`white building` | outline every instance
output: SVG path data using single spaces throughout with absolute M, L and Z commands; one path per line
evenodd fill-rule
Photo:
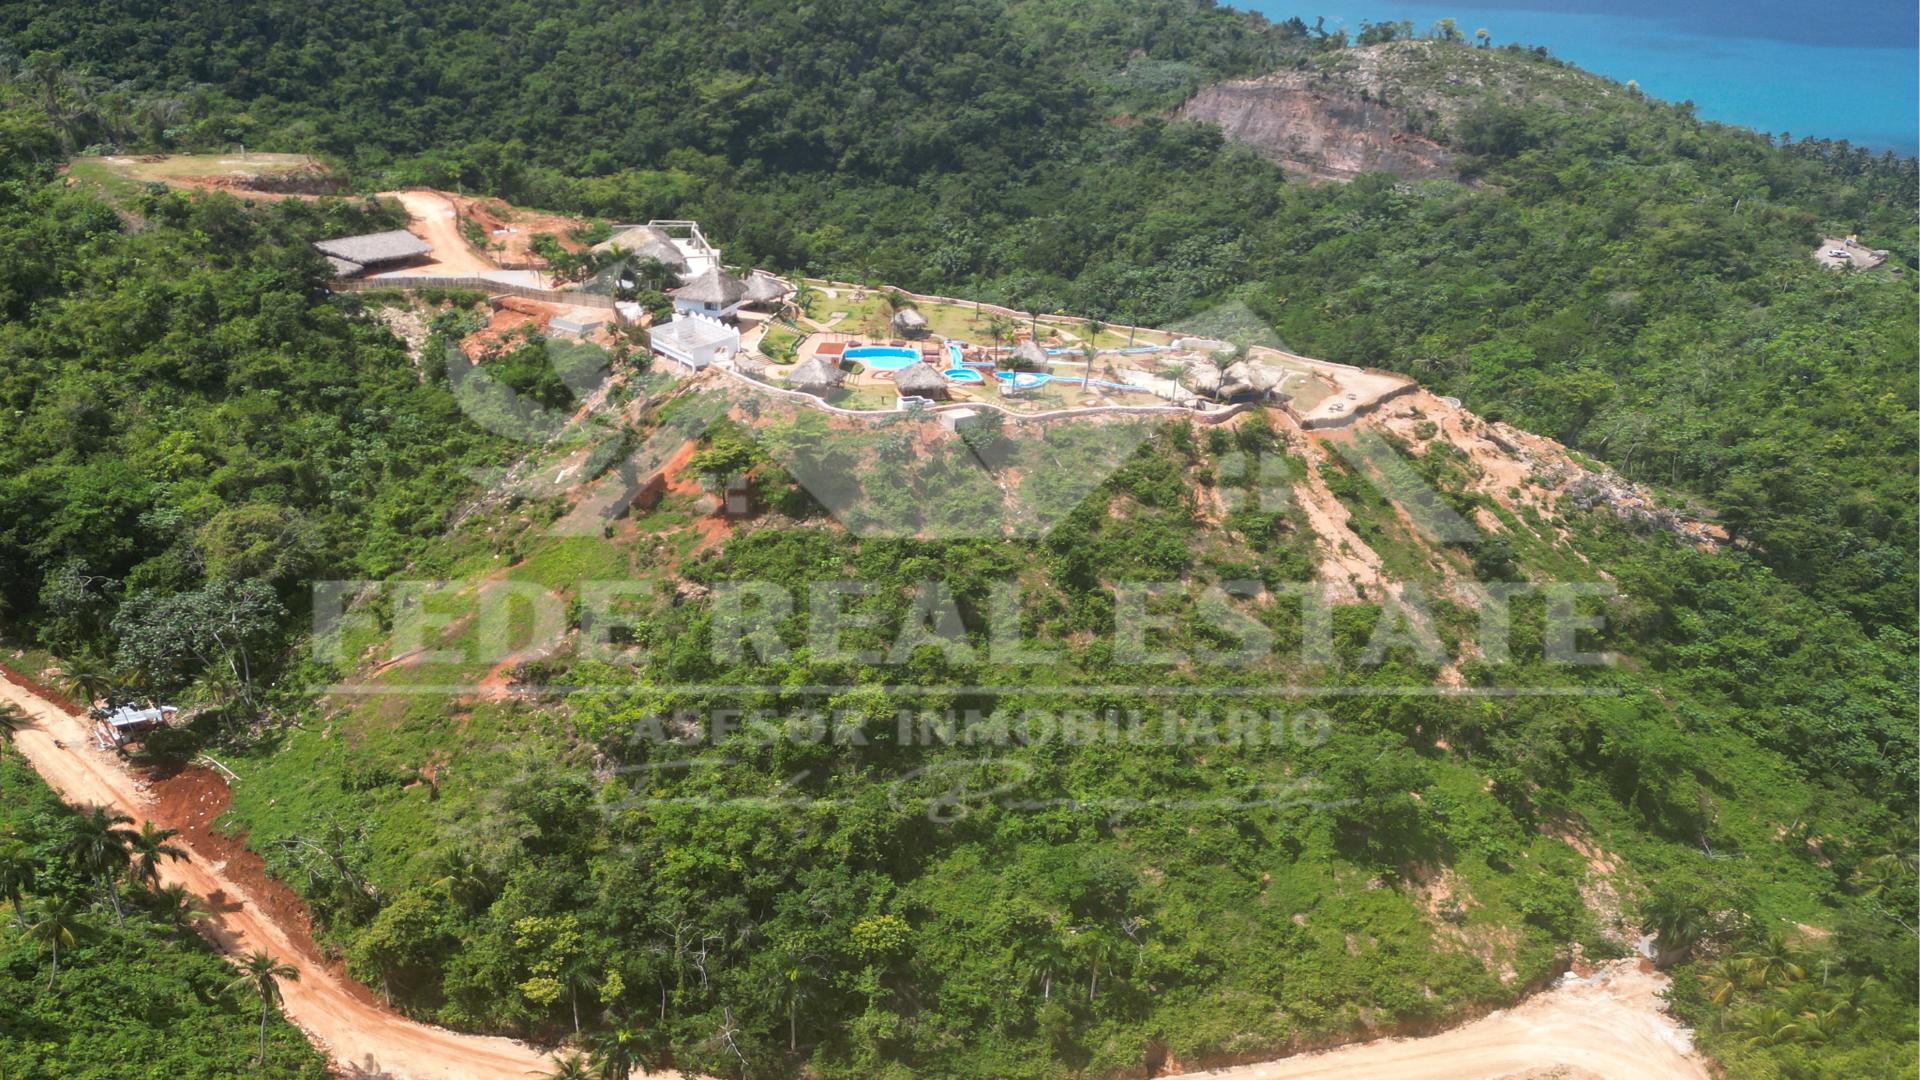
M 687 315 L 716 320 L 735 319 L 746 296 L 746 284 L 716 266 L 694 275 L 686 284 L 668 291 L 673 301 L 676 318 Z
M 618 251 L 643 259 L 656 259 L 670 268 L 681 281 L 686 281 L 721 265 L 721 251 L 708 241 L 696 221 L 655 219 L 646 224 L 616 226 L 614 236 L 592 248 L 596 252 Z
M 692 371 L 703 370 L 715 362 L 729 358 L 739 351 L 740 335 L 738 329 L 711 318 L 677 315 L 672 321 L 649 329 L 651 349 L 658 355 L 671 360 Z

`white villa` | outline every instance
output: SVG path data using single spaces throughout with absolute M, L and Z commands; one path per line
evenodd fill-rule
M 701 371 L 718 361 L 729 359 L 739 351 L 741 338 L 738 329 L 712 318 L 676 314 L 674 320 L 650 328 L 649 335 L 652 350 L 658 355 L 673 361 L 691 371 Z
M 673 301 L 675 317 L 691 316 L 711 320 L 730 320 L 736 317 L 747 295 L 746 284 L 730 275 L 717 265 L 696 274 L 682 286 L 668 291 Z
M 617 226 L 613 236 L 592 248 L 596 252 L 621 251 L 643 258 L 655 259 L 669 267 L 685 282 L 720 266 L 721 251 L 708 241 L 697 222 L 673 219 L 654 219 L 643 225 Z

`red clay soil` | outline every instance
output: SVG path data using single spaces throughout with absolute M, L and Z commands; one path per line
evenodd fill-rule
M 470 360 L 477 362 L 506 342 L 524 326 L 543 331 L 553 317 L 567 315 L 568 309 L 563 306 L 509 296 L 498 298 L 485 328 L 463 339 L 458 346 Z
M 699 479 L 686 473 L 684 469 L 697 450 L 697 443 L 690 439 L 680 447 L 661 468 L 660 473 L 667 493 L 698 498 L 706 493 Z M 700 535 L 690 554 L 701 553 L 722 543 L 732 533 L 732 524 L 722 513 L 724 504 L 715 506 L 712 512 L 695 518 L 691 524 Z
M 245 836 L 220 833 L 212 824 L 231 804 L 231 792 L 224 778 L 214 771 L 194 764 L 168 771 L 136 768 L 129 763 L 127 769 L 137 782 L 144 783 L 152 801 L 149 817 L 155 822 L 177 830 L 192 849 L 215 864 L 225 863 L 220 873 L 242 886 L 261 909 L 283 928 L 309 961 L 328 965 L 351 990 L 371 1004 L 376 1000 L 369 989 L 347 977 L 341 964 L 327 962 L 313 939 L 311 914 L 296 892 L 267 873 L 262 857 L 245 847 Z M 87 711 L 41 683 L 1 666 L 0 678 L 44 699 L 71 716 L 84 719 Z M 219 892 L 203 898 L 215 915 L 231 909 L 232 902 Z
M 565 251 L 581 251 L 587 246 L 568 236 L 568 231 L 582 224 L 578 219 L 512 207 L 500 200 L 448 194 L 461 217 L 478 225 L 486 236 L 490 255 L 501 267 L 512 269 L 545 269 L 548 262 L 532 251 L 531 244 L 534 235 L 550 234 Z M 501 234 L 500 229 L 512 230 Z
M 207 770 L 186 769 L 167 777 L 149 777 L 129 768 L 122 759 L 93 745 L 80 711 L 60 696 L 38 694 L 32 683 L 0 667 L 0 701 L 18 707 L 30 722 L 13 735 L 14 746 L 61 797 L 70 803 L 103 805 L 177 830 L 190 858 L 161 865 L 161 881 L 183 885 L 206 904 L 210 914 L 195 926 L 216 948 L 231 957 L 262 950 L 294 965 L 302 977 L 283 986 L 285 1013 L 339 1065 L 370 1075 L 387 1075 L 404 1080 L 523 1077 L 547 1072 L 551 1061 L 534 1049 L 507 1039 L 459 1034 L 412 1021 L 379 1004 L 369 990 L 345 976 L 338 964 L 322 961 L 312 939 L 307 911 L 290 889 L 268 877 L 259 858 L 246 851 L 240 839 L 219 834 L 211 825 L 228 804 L 225 784 Z

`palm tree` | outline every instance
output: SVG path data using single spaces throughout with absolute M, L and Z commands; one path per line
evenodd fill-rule
M 206 916 L 207 911 L 198 898 L 183 885 L 176 883 L 171 883 L 150 891 L 145 904 L 153 916 L 178 928 L 184 928 Z
M 96 703 L 109 698 L 117 687 L 117 680 L 109 667 L 97 658 L 83 653 L 70 661 L 62 679 L 61 689 L 69 698 L 81 703 L 88 708 L 94 707 Z
M 1770 1007 L 1754 1013 L 1741 1027 L 1752 1033 L 1747 1040 L 1748 1047 L 1771 1046 L 1796 1040 L 1801 1035 L 1801 1026 L 1782 1008 Z
M 599 1080 L 626 1080 L 637 1070 L 645 1072 L 665 1067 L 665 1056 L 656 1044 L 656 1034 L 642 1030 L 633 1019 L 615 1023 L 609 1029 L 594 1036 L 589 1045 L 589 1060 L 593 1076 Z
M 1829 1042 L 1843 1032 L 1851 1023 L 1851 1009 L 1842 1001 L 1822 1009 L 1817 1007 L 1804 1010 L 1799 1014 L 1799 1032 L 1807 1041 L 1818 1044 Z
M 448 898 L 469 912 L 475 911 L 491 898 L 492 887 L 487 868 L 468 851 L 450 850 L 437 857 L 432 868 L 437 875 L 430 887 L 445 890 Z
M 1643 930 L 1655 936 L 1663 966 L 1689 954 L 1694 946 L 1705 936 L 1708 929 L 1704 912 L 1695 900 L 1676 891 L 1656 893 L 1643 908 Z
M 1083 327 L 1085 331 L 1087 344 L 1097 350 L 1098 346 L 1097 338 L 1107 327 L 1103 321 L 1096 317 L 1089 317 L 1083 321 Z
M 629 1080 L 636 1067 L 640 1066 L 640 1033 L 621 1024 L 594 1037 L 591 1044 L 591 1060 L 592 1072 L 596 1080 Z
M 125 827 L 133 822 L 129 816 L 99 805 L 73 819 L 65 849 L 70 863 L 75 871 L 94 880 L 114 909 L 118 921 L 124 922 L 124 914 L 120 903 L 117 882 L 130 864 L 130 851 L 139 834 Z
M 788 300 L 802 316 L 808 315 L 812 303 L 818 294 L 817 290 L 809 283 L 803 275 L 796 273 L 789 279 L 794 288 Z
M 594 1080 L 594 1074 L 586 1059 L 576 1052 L 557 1060 L 555 1069 L 547 1075 L 546 1080 Z
M 158 867 L 162 859 L 185 860 L 189 858 L 187 850 L 168 842 L 180 834 L 178 830 L 156 827 L 153 822 L 147 820 L 129 842 L 131 865 L 129 876 L 134 881 L 151 889 L 158 885 Z
M 890 288 L 882 291 L 879 295 L 880 300 L 887 310 L 889 319 L 898 315 L 901 311 L 918 306 L 916 302 L 897 289 Z
M 1906 852 L 1875 855 L 1863 861 L 1855 871 L 1852 882 L 1857 893 L 1862 896 L 1877 897 L 1885 894 L 1914 876 L 1912 857 Z
M 1757 983 L 1764 985 L 1785 984 L 1805 976 L 1805 971 L 1792 947 L 1781 934 L 1771 934 L 1759 946 L 1737 958 Z
M 62 945 L 71 948 L 75 943 L 75 930 L 80 926 L 79 909 L 70 899 L 44 900 L 39 910 L 37 920 L 27 928 L 27 937 L 31 940 L 47 942 L 51 950 L 52 966 L 48 986 L 49 991 L 54 986 L 59 970 L 59 955 Z
M 1082 346 L 1081 350 L 1084 364 L 1083 381 L 1083 389 L 1090 387 L 1090 377 L 1098 355 L 1098 351 L 1093 344 L 1089 343 Z
M 1009 335 L 1013 326 L 1011 320 L 998 314 L 989 317 L 986 324 L 986 330 L 990 338 L 994 343 L 997 350 Z
M 0 841 L 0 893 L 13 907 L 16 926 L 26 926 L 23 906 L 24 893 L 33 887 L 39 867 L 26 842 L 10 837 Z
M 1736 961 L 1723 959 L 1708 967 L 1700 973 L 1699 978 L 1713 1004 L 1723 1006 L 1729 1003 L 1737 991 L 1751 986 L 1751 976 L 1745 967 Z
M 10 742 L 15 732 L 29 726 L 29 721 L 25 714 L 10 703 L 0 703 L 0 741 Z
M 280 962 L 266 952 L 253 952 L 241 964 L 242 974 L 227 986 L 227 992 L 250 986 L 261 1000 L 258 1065 L 263 1067 L 266 1059 L 267 1022 L 271 1010 L 282 1002 L 280 986 L 281 981 L 298 981 L 299 971 L 293 965 Z

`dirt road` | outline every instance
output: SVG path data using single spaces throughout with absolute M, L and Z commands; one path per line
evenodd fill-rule
M 1641 970 L 1636 960 L 1608 963 L 1588 978 L 1569 980 L 1508 1010 L 1430 1037 L 1382 1040 L 1261 1064 L 1181 1074 L 1189 1080 L 1458 1080 L 1490 1080 L 1520 1076 L 1555 1075 L 1594 1080 L 1709 1080 L 1704 1061 L 1692 1051 L 1688 1032 L 1664 1012 L 1659 995 L 1668 981 L 1662 974 Z
M 551 1059 L 532 1048 L 508 1039 L 464 1035 L 410 1021 L 355 994 L 313 954 L 310 943 L 297 942 L 267 916 L 244 889 L 223 875 L 224 863 L 210 863 L 188 845 L 192 858 L 162 865 L 163 882 L 179 883 L 204 900 L 211 913 L 199 929 L 229 957 L 262 950 L 298 967 L 300 979 L 282 984 L 286 1014 L 343 1068 L 405 1080 L 522 1080 L 548 1072 Z M 110 805 L 140 820 L 153 818 L 152 803 L 114 755 L 95 749 L 82 722 L 57 706 L 0 676 L 0 699 L 18 706 L 33 722 L 16 733 L 14 743 L 36 770 L 68 803 Z
M 1193 1080 L 1491 1080 L 1556 1070 L 1581 1080 L 1708 1080 L 1709 1074 L 1682 1027 L 1665 1013 L 1659 995 L 1668 980 L 1629 961 L 1619 961 L 1480 1020 L 1430 1037 L 1381 1040 L 1257 1065 L 1181 1074 Z M 549 1071 L 551 1059 L 526 1045 L 503 1038 L 464 1035 L 410 1021 L 369 1000 L 319 960 L 310 943 L 284 931 L 244 889 L 188 845 L 192 858 L 162 866 L 162 881 L 181 884 L 205 901 L 212 914 L 199 928 L 228 956 L 263 950 L 300 968 L 300 978 L 283 986 L 286 1014 L 343 1068 L 403 1080 L 520 1080 Z M 16 733 L 14 743 L 43 778 L 70 803 L 111 805 L 141 820 L 153 818 L 152 802 L 115 756 L 94 748 L 82 722 L 48 700 L 0 677 L 0 700 L 19 706 L 32 723 Z
M 421 189 L 381 193 L 398 200 L 410 215 L 409 230 L 433 247 L 430 263 L 407 268 L 407 274 L 442 273 L 451 275 L 483 273 L 499 269 L 490 260 L 472 249 L 460 231 L 456 207 L 448 197 L 435 191 Z

